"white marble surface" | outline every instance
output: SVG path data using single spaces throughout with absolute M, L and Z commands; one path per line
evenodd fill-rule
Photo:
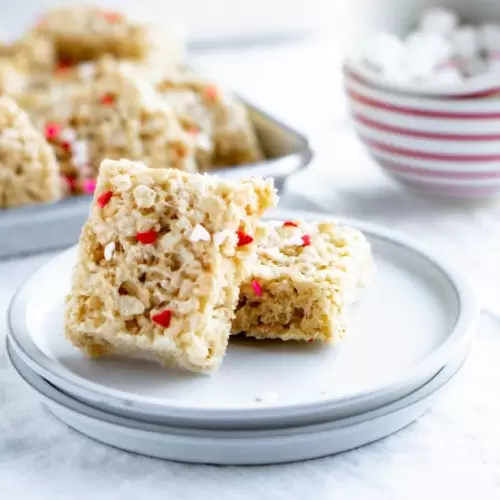
M 500 324 L 494 315 L 500 311 L 497 299 L 500 279 L 500 203 L 466 205 L 443 203 L 415 197 L 388 181 L 366 157 L 345 123 L 339 90 L 338 57 L 323 45 L 253 50 L 244 55 L 233 53 L 199 59 L 199 65 L 239 89 L 248 97 L 310 133 L 319 153 L 310 170 L 291 180 L 282 205 L 309 208 L 315 205 L 327 211 L 389 225 L 426 242 L 456 261 L 475 283 L 484 308 L 473 352 L 450 392 L 429 412 L 418 421 L 390 438 L 341 455 L 295 464 L 261 467 L 233 467 L 197 466 L 154 460 L 125 453 L 91 441 L 68 429 L 48 414 L 38 403 L 36 398 L 8 369 L 0 347 L 0 498 L 7 500 L 17 498 L 43 500 L 91 499 L 96 500 L 211 499 L 357 499 L 411 500 L 425 498 L 500 499 L 500 363 Z M 50 256 L 0 262 L 0 338 L 5 332 L 4 312 L 16 287 Z M 274 78 L 262 77 L 270 72 Z

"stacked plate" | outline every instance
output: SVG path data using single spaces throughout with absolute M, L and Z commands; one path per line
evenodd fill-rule
M 64 297 L 68 290 L 76 249 L 71 249 L 57 257 L 28 280 L 14 297 L 9 312 L 9 329 L 7 351 L 13 367 L 27 384 L 32 387 L 55 416 L 90 437 L 119 448 L 157 457 L 184 461 L 224 464 L 257 464 L 293 461 L 328 455 L 362 445 L 393 433 L 416 419 L 432 405 L 460 369 L 469 351 L 477 314 L 475 301 L 468 284 L 456 271 L 403 237 L 371 225 L 341 220 L 362 230 L 371 241 L 378 269 L 377 275 L 361 301 L 351 312 L 349 336 L 338 346 L 233 338 L 221 370 L 211 376 L 200 376 L 127 359 L 88 360 L 63 338 Z M 276 215 L 284 220 L 325 218 L 317 213 L 285 212 Z
M 360 64 L 353 61 L 347 61 L 344 68 L 344 86 L 357 133 L 371 156 L 392 178 L 406 186 L 419 191 L 440 196 L 460 198 L 481 198 L 494 196 L 500 193 L 500 101 L 490 94 L 498 94 L 498 89 L 490 85 L 489 91 L 482 86 L 467 93 L 467 89 L 474 83 L 475 79 L 469 84 L 463 83 L 462 95 L 456 87 L 442 86 L 439 91 L 421 87 L 420 93 L 411 85 L 392 85 L 381 77 L 363 70 Z

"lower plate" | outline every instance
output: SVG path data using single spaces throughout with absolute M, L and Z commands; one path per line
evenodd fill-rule
M 27 367 L 8 344 L 7 354 L 14 368 L 27 384 L 35 390 L 54 415 L 74 429 L 94 439 L 117 448 L 158 458 L 188 462 L 232 465 L 281 463 L 320 457 L 345 451 L 383 438 L 401 429 L 415 420 L 433 405 L 463 364 L 469 352 L 470 344 L 463 346 L 455 358 L 424 386 L 405 397 L 384 407 L 351 417 L 315 425 L 255 431 L 237 431 L 182 429 L 146 423 L 113 415 L 84 404 L 63 393 Z

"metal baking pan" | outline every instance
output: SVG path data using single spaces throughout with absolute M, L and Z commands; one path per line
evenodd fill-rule
M 43 204 L 0 210 L 0 258 L 14 257 L 64 248 L 77 242 L 82 226 L 87 217 L 91 201 L 91 196 L 78 196 L 64 199 L 54 204 Z M 273 178 L 279 192 L 283 189 L 287 177 L 307 166 L 313 157 L 308 141 L 304 136 L 253 106 L 247 103 L 250 116 L 267 159 L 259 163 L 213 170 L 214 174 L 235 178 L 257 176 Z

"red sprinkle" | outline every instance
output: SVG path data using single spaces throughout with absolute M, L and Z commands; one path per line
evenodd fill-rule
M 61 146 L 64 151 L 69 152 L 71 149 L 71 144 L 69 142 L 65 141 L 61 143 Z
M 311 236 L 307 234 L 306 234 L 301 237 L 303 244 L 302 246 L 310 246 L 311 244 Z
M 237 233 L 238 238 L 238 242 L 237 246 L 239 247 L 247 245 L 253 242 L 254 240 L 255 239 L 251 236 L 240 230 L 238 230 Z
M 310 343 L 314 342 L 314 339 L 308 339 L 307 342 Z
M 255 280 L 251 282 L 251 285 L 256 295 L 259 297 L 262 295 L 262 288 L 260 284 L 257 280 Z
M 62 74 L 67 72 L 71 67 L 71 64 L 68 62 L 64 61 L 60 61 L 57 65 L 56 69 L 56 73 Z
M 151 317 L 152 321 L 156 323 L 165 328 L 168 328 L 170 324 L 172 316 L 172 312 L 169 310 L 165 310 L 155 314 Z
M 43 28 L 47 26 L 47 22 L 46 18 L 42 17 L 38 18 L 35 24 L 35 26 L 39 28 Z
M 98 196 L 96 201 L 99 206 L 99 207 L 104 208 L 109 202 L 113 195 L 113 191 L 108 191 Z
M 61 131 L 61 127 L 58 123 L 50 122 L 45 125 L 45 136 L 47 140 L 55 140 L 59 135 Z
M 137 241 L 144 244 L 154 244 L 156 241 L 158 236 L 157 232 L 153 230 L 148 230 L 150 231 L 141 232 L 137 233 L 136 236 Z
M 100 101 L 101 104 L 106 105 L 110 105 L 114 104 L 115 100 L 115 97 L 111 94 L 108 93 L 101 96 Z
M 87 179 L 83 181 L 82 188 L 84 192 L 88 194 L 92 194 L 95 192 L 96 186 L 96 180 L 94 179 Z
M 204 94 L 207 99 L 211 101 L 215 101 L 218 95 L 218 91 L 217 87 L 213 86 L 210 86 L 205 89 Z
M 74 192 L 76 185 L 76 181 L 74 178 L 68 177 L 64 177 L 64 181 L 65 181 L 67 185 L 69 190 L 72 192 Z
M 107 22 L 112 24 L 120 22 L 123 18 L 123 14 L 116 12 L 110 11 L 112 12 L 103 12 L 103 16 L 106 20 Z
M 298 227 L 298 223 L 294 221 L 286 221 L 283 223 L 283 227 Z

